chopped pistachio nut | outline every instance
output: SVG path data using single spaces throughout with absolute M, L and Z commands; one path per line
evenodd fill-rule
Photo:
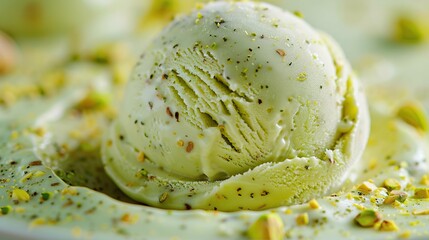
M 297 80 L 302 82 L 307 80 L 308 76 L 309 75 L 305 72 L 302 72 L 298 74 Z
M 98 110 L 102 109 L 107 106 L 109 101 L 110 101 L 108 94 L 97 92 L 89 92 L 83 99 L 74 106 L 75 109 L 79 111 L 85 111 Z
M 374 210 L 370 209 L 366 209 L 362 211 L 354 218 L 354 220 L 359 226 L 364 227 L 373 227 L 375 224 L 381 220 L 381 214 Z
M 66 187 L 68 188 L 64 188 L 61 193 L 63 195 L 77 195 L 78 193 L 77 188 L 73 187 Z
M 40 218 L 36 218 L 30 222 L 29 226 L 31 227 L 29 228 L 32 228 L 40 226 L 47 224 L 47 222 L 45 218 L 44 218 L 38 217 Z
M 420 43 L 424 41 L 425 37 L 425 32 L 424 28 L 420 22 L 416 19 L 408 17 L 402 16 L 396 20 L 395 26 L 394 37 L 394 38 L 397 42 L 404 43 Z
M 365 194 L 368 194 L 372 192 L 377 189 L 377 186 L 374 184 L 370 182 L 366 181 L 364 182 L 360 185 L 357 188 L 357 190 Z
M 312 209 L 319 209 L 320 207 L 319 202 L 318 204 L 317 200 L 313 199 L 309 202 L 309 207 Z
M 427 132 L 429 128 L 427 115 L 424 110 L 423 107 L 416 103 L 409 103 L 400 107 L 397 112 L 397 116 L 402 120 L 408 124 L 412 126 L 418 130 L 425 132 Z
M 48 192 L 44 192 L 40 195 L 42 196 L 42 200 L 46 201 L 50 199 L 51 195 L 52 194 Z
M 168 197 L 168 192 L 164 192 L 164 193 L 160 195 L 159 200 L 160 204 L 161 203 L 165 202 Z
M 389 194 L 387 198 L 384 200 L 384 204 L 391 204 L 397 201 L 402 203 L 407 199 L 408 195 L 406 192 L 397 190 L 392 190 Z
M 0 208 L 0 215 L 7 215 L 12 209 L 12 207 L 10 206 L 3 206 L 1 207 Z
M 127 213 L 126 212 L 123 216 L 122 214 L 121 221 L 124 223 L 131 224 L 135 224 L 138 220 L 138 216 L 136 215 L 131 214 Z
M 383 231 L 398 231 L 399 229 L 395 223 L 394 221 L 388 220 L 383 220 L 380 224 L 378 228 L 378 230 Z
M 12 199 L 15 200 L 22 201 L 26 201 L 30 200 L 30 196 L 25 190 L 19 189 L 14 189 L 12 192 Z
M 284 231 L 284 224 L 282 220 L 278 214 L 274 213 L 270 213 L 260 216 L 249 228 L 247 234 L 251 239 L 256 240 L 262 239 L 273 240 L 277 240 L 283 239 Z
M 384 187 L 389 191 L 395 190 L 399 190 L 401 189 L 401 185 L 399 181 L 395 179 L 389 178 L 387 179 L 383 182 L 383 187 Z
M 144 152 L 139 152 L 138 157 L 137 155 L 137 160 L 140 162 L 144 162 L 145 158 Z
M 416 210 L 411 213 L 414 215 L 429 215 L 429 209 L 424 209 L 426 210 Z
M 421 184 L 428 186 L 429 186 L 429 175 L 425 175 L 421 178 L 420 183 Z
M 302 213 L 304 214 L 299 214 L 296 219 L 297 226 L 298 225 L 306 225 L 310 222 L 309 221 L 308 213 Z
M 415 189 L 414 193 L 414 197 L 416 198 L 423 199 L 429 198 L 429 188 L 419 188 Z
M 304 18 L 304 16 L 302 12 L 300 11 L 294 11 L 294 13 L 293 11 L 294 15 L 300 18 Z
M 411 237 L 411 231 L 407 230 L 403 232 L 398 236 L 401 238 L 406 239 Z

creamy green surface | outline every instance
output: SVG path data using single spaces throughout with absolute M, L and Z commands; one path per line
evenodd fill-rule
M 94 131 L 94 122 L 102 130 L 112 116 L 106 108 L 81 103 L 91 92 L 111 96 L 106 105 L 111 107 L 117 96 L 112 89 L 122 90 L 114 83 L 115 75 L 109 67 L 91 63 L 68 63 L 61 67 L 65 73 L 66 84 L 56 87 L 51 92 L 46 85 L 43 89 L 49 94 L 45 97 L 23 95 L 11 106 L 1 106 L 0 113 L 0 205 L 3 213 L 0 217 L 0 235 L 2 239 L 57 239 L 61 238 L 80 239 L 191 239 L 245 239 L 245 233 L 250 225 L 262 214 L 276 211 L 285 223 L 285 238 L 300 239 L 375 239 L 396 239 L 404 234 L 412 239 L 426 239 L 429 235 L 428 229 L 429 215 L 413 215 L 414 210 L 429 210 L 429 201 L 412 198 L 414 190 L 406 185 L 420 186 L 421 175 L 428 174 L 427 151 L 427 137 L 396 116 L 397 109 L 405 102 L 418 98 L 424 103 L 424 108 L 428 109 L 427 96 L 419 93 L 427 92 L 427 85 L 417 80 L 424 77 L 419 70 L 408 72 L 398 59 L 405 55 L 400 52 L 383 49 L 377 53 L 385 53 L 393 59 L 383 58 L 384 62 L 373 62 L 371 66 L 382 66 L 386 62 L 396 67 L 397 73 L 392 81 L 370 86 L 368 91 L 372 122 L 370 143 L 364 155 L 364 160 L 351 175 L 351 181 L 357 184 L 372 177 L 378 187 L 387 178 L 396 178 L 409 195 L 405 203 L 396 207 L 382 204 L 386 194 L 381 190 L 369 195 L 360 195 L 350 184 L 347 191 L 317 199 L 322 208 L 313 210 L 306 204 L 258 212 L 245 211 L 233 213 L 195 210 L 187 211 L 170 211 L 122 202 L 129 201 L 111 184 L 102 171 L 93 171 L 87 176 L 85 170 L 98 167 L 101 163 L 100 156 L 94 155 L 99 149 L 101 135 Z M 395 232 L 381 232 L 371 228 L 365 229 L 355 225 L 353 219 L 360 211 L 359 206 L 378 209 L 385 219 L 393 220 L 400 229 Z M 3 98 L 10 85 L 27 86 L 39 85 L 46 76 L 27 70 L 20 73 L 0 77 L 0 92 Z M 414 62 L 413 69 L 424 69 L 423 56 L 429 52 L 428 44 L 422 44 L 409 48 L 406 60 Z M 29 195 L 29 200 L 13 201 L 13 189 L 24 189 Z M 296 219 L 301 213 L 308 213 L 309 225 L 297 226 Z M 80 109 L 92 110 L 84 116 L 75 113 Z M 74 185 L 91 187 L 98 191 L 83 187 L 69 187 L 62 179 Z M 365 76 L 378 76 L 376 71 L 368 71 Z M 122 200 L 118 202 L 100 191 Z M 71 170 L 85 174 L 73 176 Z M 87 164 L 76 166 L 75 162 Z M 50 43 L 45 49 L 52 48 Z M 412 77 L 404 79 L 404 75 Z
M 205 209 L 226 211 L 247 210 L 260 210 L 306 202 L 313 198 L 328 194 L 337 189 L 343 182 L 352 164 L 361 156 L 367 140 L 369 123 L 366 103 L 358 83 L 340 49 L 329 37 L 317 32 L 302 20 L 290 13 L 266 4 L 250 3 L 212 3 L 171 23 L 154 41 L 141 56 L 126 88 L 117 118 L 103 142 L 103 158 L 107 172 L 123 191 L 134 199 L 153 206 L 174 209 Z

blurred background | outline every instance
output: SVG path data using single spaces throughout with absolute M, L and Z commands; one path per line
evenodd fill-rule
M 10 104 L 28 94 L 21 90 L 19 95 L 10 90 L 27 84 L 42 81 L 53 71 L 63 71 L 71 68 L 86 72 L 93 68 L 103 67 L 109 69 L 112 79 L 124 83 L 137 58 L 141 54 L 152 39 L 177 15 L 183 14 L 208 1 L 200 0 L 50 0 L 0 0 L 0 92 L 9 94 L 0 94 L 0 106 Z M 382 89 L 389 88 L 387 95 L 391 96 L 396 94 L 413 95 L 429 106 L 429 97 L 426 93 L 429 88 L 429 10 L 429 0 L 374 0 L 267 0 L 267 2 L 277 5 L 289 11 L 298 13 L 309 23 L 320 30 L 329 33 L 339 42 L 355 70 L 367 87 L 382 85 Z M 403 94 L 405 88 L 409 92 Z

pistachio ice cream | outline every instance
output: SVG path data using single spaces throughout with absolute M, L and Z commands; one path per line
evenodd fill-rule
M 328 36 L 318 32 L 294 15 L 267 4 L 247 2 L 219 2 L 209 4 L 189 15 L 177 19 L 171 23 L 142 55 L 130 78 L 117 119 L 112 125 L 103 143 L 103 155 L 106 171 L 124 192 L 134 199 L 153 206 L 176 209 L 209 209 L 229 211 L 244 209 L 258 210 L 281 206 L 301 203 L 335 190 L 342 184 L 351 165 L 359 159 L 366 144 L 369 123 L 365 99 L 359 88 L 359 84 L 337 44 Z
M 152 19 L 148 20 L 140 11 L 142 22 L 131 33 L 106 45 L 99 42 L 89 45 L 78 36 L 72 35 L 85 47 L 80 55 L 67 55 L 75 46 L 52 44 L 57 37 L 29 38 L 16 34 L 6 45 L 17 57 L 16 65 L 0 73 L 0 239 L 216 239 L 349 239 L 429 239 L 429 172 L 428 117 L 426 113 L 429 108 L 428 87 L 425 77 L 429 44 L 425 41 L 408 45 L 393 39 L 392 34 L 399 13 L 407 11 L 413 16 L 418 16 L 416 9 L 427 12 L 429 5 L 421 1 L 406 4 L 401 0 L 373 1 L 363 5 L 361 1 L 282 1 L 284 7 L 292 11 L 299 10 L 306 20 L 329 32 L 340 42 L 365 85 L 371 121 L 371 128 L 367 146 L 360 160 L 353 165 L 341 190 L 328 193 L 304 203 L 258 211 L 240 211 L 228 212 L 196 209 L 187 202 L 194 209 L 186 211 L 165 209 L 145 205 L 128 198 L 107 175 L 102 162 L 101 146 L 120 151 L 113 161 L 127 157 L 123 167 L 133 166 L 133 160 L 158 163 L 148 157 L 149 153 L 137 148 L 130 149 L 130 137 L 123 129 L 127 126 L 117 123 L 118 140 L 106 136 L 110 123 L 125 112 L 121 101 L 129 71 L 136 62 L 146 44 L 165 19 L 151 9 Z M 225 186 L 231 186 L 232 179 L 243 178 L 247 173 L 265 165 L 261 164 L 243 173 L 195 181 L 177 177 L 179 170 L 170 170 L 162 176 L 174 176 L 175 187 L 184 182 L 192 186 L 196 181 L 207 187 L 207 196 Z M 357 120 L 351 120 L 353 129 L 334 139 L 338 141 L 329 149 L 345 155 L 357 140 Z M 240 202 L 250 199 L 237 188 L 223 194 Z M 162 179 L 146 166 L 136 170 L 141 174 L 147 172 L 147 180 Z M 326 182 L 327 172 L 313 175 L 300 184 L 300 189 L 311 179 Z M 288 61 L 292 50 L 272 45 L 275 50 L 284 49 L 286 61 L 296 67 L 297 60 Z M 172 192 L 162 192 L 157 200 L 166 203 L 173 197 Z M 265 177 L 267 186 L 274 182 L 269 177 L 269 167 L 254 179 Z M 185 114 L 169 104 L 171 114 L 179 113 L 179 121 L 183 124 Z M 168 9 L 191 1 L 167 0 L 156 3 L 173 3 Z M 379 41 L 383 36 L 391 37 L 388 47 Z M 344 76 L 349 74 L 348 64 L 336 64 L 343 67 Z M 219 26 L 227 26 L 228 22 L 222 12 L 217 14 L 225 20 Z M 345 100 L 355 91 L 347 86 Z M 341 54 L 329 54 L 340 63 Z M 210 50 L 219 62 L 223 61 L 214 50 Z M 198 149 L 199 142 L 195 141 L 191 153 Z M 121 28 L 103 21 L 103 26 Z M 201 19 L 209 16 L 200 9 Z M 261 105 L 266 104 L 267 98 L 261 96 Z M 16 4 L 35 0 L 15 0 Z M 269 125 L 270 118 L 266 118 L 262 125 Z M 291 180 L 298 186 L 299 176 Z M 129 187 L 140 182 L 127 181 Z M 371 6 L 369 12 L 360 6 Z M 262 45 L 257 37 L 254 44 Z M 296 164 L 295 158 L 286 161 Z M 232 48 L 231 56 L 238 53 Z M 282 71 L 291 70 L 285 65 Z M 142 181 L 142 186 L 152 186 Z M 346 105 L 340 98 L 339 105 Z M 276 17 L 267 13 L 269 19 Z M 90 32 L 97 37 L 99 32 Z M 108 17 L 110 23 L 116 20 Z M 269 163 L 275 165 L 283 161 Z M 246 27 L 248 34 L 253 32 Z M 341 141 L 344 148 L 338 147 Z M 260 197 L 261 202 L 268 199 Z

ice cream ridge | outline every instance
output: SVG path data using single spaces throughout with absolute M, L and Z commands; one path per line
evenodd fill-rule
M 366 102 L 358 82 L 342 52 L 329 36 L 315 30 L 297 16 L 265 3 L 219 1 L 207 4 L 186 16 L 179 17 L 171 23 L 142 55 L 129 80 L 118 115 L 105 137 L 102 153 L 106 171 L 119 187 L 133 199 L 152 206 L 170 209 L 201 209 L 225 211 L 258 210 L 301 203 L 336 190 L 342 185 L 351 166 L 360 158 L 367 142 L 369 123 Z

